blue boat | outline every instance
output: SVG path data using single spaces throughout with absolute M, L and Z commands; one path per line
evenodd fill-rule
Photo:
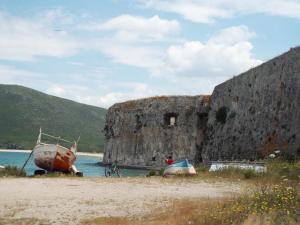
M 186 175 L 195 175 L 196 173 L 196 172 L 192 164 L 189 163 L 187 159 L 183 159 L 185 160 L 181 160 L 177 161 L 165 168 L 164 173 L 163 175 L 166 176 L 173 175 L 177 175 L 181 174 Z

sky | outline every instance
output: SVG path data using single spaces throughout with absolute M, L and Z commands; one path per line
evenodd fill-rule
M 46 0 L 0 0 L 0 83 L 23 85 L 53 95 L 83 103 L 107 108 L 115 103 L 144 97 L 166 95 L 190 95 L 211 94 L 215 86 L 292 48 L 300 45 L 300 0 L 253 0 L 249 1 L 239 0 Z

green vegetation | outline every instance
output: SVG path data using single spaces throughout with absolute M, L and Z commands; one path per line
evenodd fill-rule
M 149 177 L 152 176 L 157 176 L 158 175 L 156 171 L 154 170 L 150 170 L 147 176 Z
M 222 177 L 220 178 L 239 179 L 246 179 L 259 178 L 265 176 L 265 174 L 263 173 L 258 173 L 253 170 L 249 169 L 242 169 L 231 167 L 225 168 L 221 170 L 212 172 L 208 172 L 208 168 L 204 167 L 205 166 L 201 166 L 197 168 L 196 169 L 198 175 L 196 176 L 203 178 L 217 178 Z
M 150 170 L 148 174 L 147 173 L 147 177 L 154 176 L 163 176 L 164 170 L 164 168 L 163 168 L 159 170 Z
M 10 176 L 17 177 L 22 177 L 26 176 L 26 175 L 25 171 L 22 171 L 21 173 L 21 169 L 18 168 L 14 166 L 7 166 L 3 169 L 0 169 L 0 177 L 6 177 Z
M 78 103 L 68 100 L 48 95 L 25 87 L 14 85 L 0 85 L 0 148 L 32 149 L 36 141 L 39 132 L 39 128 L 42 127 L 43 131 L 72 141 L 77 139 L 80 135 L 79 151 L 99 152 L 103 150 L 104 140 L 104 136 L 103 129 L 105 121 L 106 109 L 101 108 Z
M 267 163 L 267 169 L 266 177 L 269 177 L 269 179 L 284 180 L 284 179 L 291 180 L 300 181 L 300 161 L 291 162 L 283 161 L 275 161 L 277 160 Z
M 159 170 L 159 176 L 163 176 L 164 172 L 164 168 L 163 168 Z
M 265 173 L 257 173 L 253 170 L 248 170 L 230 167 L 228 168 L 213 172 L 208 172 L 208 168 L 202 165 L 198 166 L 196 169 L 197 173 L 197 177 L 202 178 L 226 178 L 235 180 L 236 179 L 252 179 L 274 182 L 278 182 L 284 180 L 284 179 L 296 181 L 300 181 L 300 161 L 291 162 L 276 160 L 271 160 L 266 162 L 267 172 Z

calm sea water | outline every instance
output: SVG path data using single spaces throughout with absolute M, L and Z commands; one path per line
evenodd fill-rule
M 98 164 L 101 159 L 100 157 L 94 156 L 88 156 L 78 155 L 76 160 L 75 163 L 76 166 L 79 171 L 83 172 L 84 176 L 105 176 L 105 171 L 104 167 L 98 165 Z M 5 166 L 11 165 L 12 166 L 22 167 L 22 166 L 28 157 L 30 153 L 16 152 L 0 152 L 0 165 Z M 121 169 L 121 176 L 145 176 L 149 172 L 146 170 Z M 28 163 L 25 168 L 26 174 L 28 175 L 32 175 L 36 169 L 40 169 L 34 164 L 33 158 L 32 156 L 30 160 Z

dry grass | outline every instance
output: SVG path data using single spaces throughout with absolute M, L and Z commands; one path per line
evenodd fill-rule
M 155 225 L 159 224 L 166 225 L 189 224 L 193 224 L 194 217 L 198 217 L 197 216 L 203 207 L 207 208 L 215 204 L 220 201 L 220 202 L 227 201 L 223 199 L 217 200 L 201 199 L 199 200 L 177 200 L 172 202 L 167 208 L 163 208 L 158 210 L 150 215 L 140 218 L 134 218 L 112 217 L 101 217 L 82 221 L 82 224 L 87 224 L 96 225 L 100 224 L 107 225 Z
M 247 170 L 236 168 L 228 168 L 218 171 L 212 172 L 208 172 L 208 168 L 201 165 L 196 168 L 197 172 L 197 178 L 206 179 L 206 180 L 220 178 L 234 181 L 245 180 L 249 181 L 250 180 L 257 182 L 268 183 L 277 183 L 283 180 L 287 179 L 291 181 L 298 182 L 300 181 L 300 161 L 290 163 L 286 161 L 280 161 L 272 160 L 266 162 L 267 169 L 267 173 L 257 173 L 252 170 Z
M 5 168 L 0 170 L 0 177 L 12 177 L 10 176 L 17 177 L 22 177 L 26 176 L 26 175 L 25 171 L 22 171 L 21 173 L 21 169 L 15 166 L 6 166 Z
M 229 210 L 225 210 L 227 205 L 232 204 L 232 200 L 228 199 L 211 200 L 209 199 L 201 199 L 197 200 L 179 200 L 172 202 L 168 208 L 164 209 L 158 210 L 151 215 L 146 216 L 142 218 L 124 218 L 120 217 L 100 218 L 96 218 L 82 221 L 82 224 L 86 224 L 97 225 L 101 224 L 106 225 L 158 225 L 156 224 L 165 225 L 185 225 L 183 224 L 192 225 L 213 225 L 232 224 L 232 219 L 235 215 L 236 220 L 237 213 L 233 214 Z M 241 216 L 239 216 L 240 220 L 245 219 Z
M 165 225 L 251 225 L 271 225 L 288 224 L 293 225 L 300 224 L 300 196 L 299 185 L 295 186 L 289 183 L 281 183 L 274 185 L 268 185 L 260 184 L 255 191 L 249 190 L 244 195 L 234 198 L 210 199 L 193 199 L 177 200 L 170 202 L 168 206 L 155 211 L 150 215 L 145 216 L 141 218 L 135 218 L 113 217 L 107 218 L 103 217 L 90 219 L 82 221 L 82 224 L 91 224 L 96 225 L 100 224 L 107 225 L 154 225 L 158 224 Z

